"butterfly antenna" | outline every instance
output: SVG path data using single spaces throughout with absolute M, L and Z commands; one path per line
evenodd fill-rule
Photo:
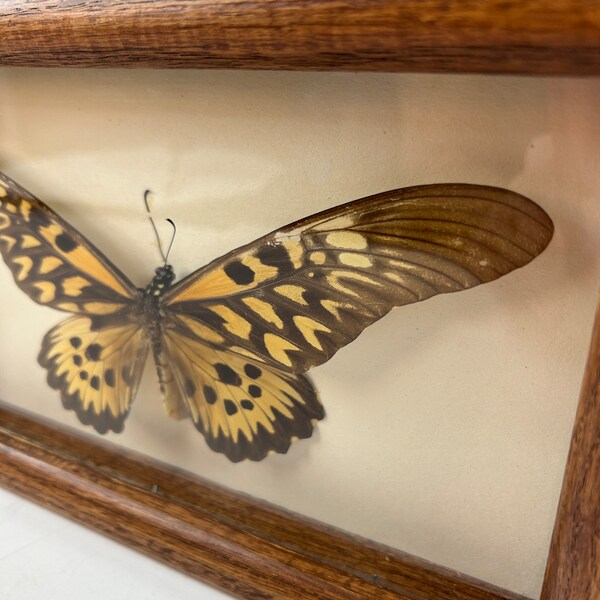
M 151 192 L 149 189 L 144 192 L 144 201 L 147 213 L 148 213 L 148 218 L 151 224 L 155 234 L 157 240 L 159 251 L 163 260 L 166 265 L 167 258 L 163 252 L 161 243 L 159 235 L 154 221 L 152 217 L 148 202 L 148 197 Z M 172 246 L 172 240 L 171 243 Z
M 172 237 L 171 238 L 164 261 L 165 265 L 167 264 L 168 257 L 172 248 L 175 237 L 177 231 L 176 226 L 173 220 L 167 217 L 166 221 L 169 222 L 173 229 Z

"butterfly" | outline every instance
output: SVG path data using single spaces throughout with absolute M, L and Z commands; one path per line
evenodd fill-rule
M 166 413 L 175 419 L 189 417 L 214 451 L 223 453 L 232 461 L 261 460 L 270 452 L 285 453 L 294 439 L 311 437 L 313 425 L 325 415 L 313 383 L 303 373 L 327 360 L 395 306 L 421 301 L 437 294 L 463 290 L 493 280 L 529 262 L 545 248 L 553 234 L 553 222 L 539 206 L 519 194 L 499 188 L 464 184 L 436 184 L 393 190 L 337 206 L 284 227 L 218 258 L 174 284 L 175 274 L 166 258 L 146 288 L 137 288 L 101 251 L 45 204 L 6 176 L 0 174 L 0 251 L 18 287 L 37 303 L 71 314 L 45 334 L 38 359 L 51 387 L 59 391 L 64 407 L 75 412 L 80 421 L 100 433 L 121 431 L 138 389 L 148 353 L 152 351 Z

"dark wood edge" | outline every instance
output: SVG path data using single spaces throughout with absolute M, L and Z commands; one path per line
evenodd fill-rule
M 241 494 L 230 491 L 137 454 L 48 423 L 0 403 L 0 485 L 5 487 L 240 598 L 290 598 L 406 600 L 444 599 L 495 600 L 524 598 L 485 583 L 365 539 L 354 536 Z
M 148 0 L 99 0 L 62 3 L 54 0 L 29 0 L 4 3 L 0 7 L 0 64 L 24 66 L 240 68 L 259 69 L 345 70 L 549 74 L 596 74 L 600 72 L 600 6 L 598 0 L 583 2 L 575 0 L 480 0 L 476 2 L 425 0 Z
M 596 313 L 589 354 L 584 376 L 556 520 L 546 570 L 545 578 L 541 597 L 545 600 L 575 600 L 600 598 L 600 301 Z

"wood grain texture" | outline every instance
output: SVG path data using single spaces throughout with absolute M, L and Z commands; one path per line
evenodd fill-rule
M 27 0 L 18 2 L 0 1 L 0 64 L 27 66 L 97 66 L 336 70 L 410 71 L 551 74 L 592 74 L 600 72 L 600 2 L 568 0 L 444 0 L 259 0 L 100 0 L 56 2 L 52 0 Z
M 140 551 L 241 598 L 290 598 L 406 600 L 444 599 L 493 600 L 515 600 L 522 597 L 389 548 L 335 529 L 174 470 L 149 459 L 60 429 L 0 404 L 0 484 Z
M 543 600 L 575 600 L 600 598 L 600 302 L 596 312 L 594 328 L 571 443 L 546 571 L 542 594 Z

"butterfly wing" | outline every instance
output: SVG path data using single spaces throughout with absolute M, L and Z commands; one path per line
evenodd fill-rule
M 63 321 L 49 331 L 44 338 L 38 360 L 42 367 L 48 369 L 48 382 L 51 387 L 60 391 L 63 407 L 74 411 L 83 424 L 90 425 L 101 434 L 111 430 L 120 433 L 138 388 L 148 352 L 148 342 L 144 330 L 134 322 L 126 318 L 75 315 Z
M 554 226 L 544 211 L 533 202 L 514 192 L 491 187 L 459 184 L 442 184 L 396 190 L 351 202 L 294 223 L 232 252 L 185 278 L 163 296 L 163 308 L 177 314 L 200 340 L 237 352 L 246 352 L 283 371 L 299 373 L 326 361 L 340 348 L 356 338 L 363 329 L 387 313 L 392 307 L 416 302 L 441 293 L 460 291 L 495 279 L 529 262 L 546 247 L 552 236 Z
M 72 227 L 47 206 L 5 175 L 0 173 L 0 253 L 11 271 L 17 286 L 36 302 L 65 312 L 104 315 L 118 312 L 137 299 L 136 289 L 122 273 L 95 247 Z
M 60 323 L 47 333 L 42 343 L 39 362 L 48 372 L 48 384 L 59 391 L 65 408 L 74 410 L 81 422 L 92 426 L 100 433 L 121 430 L 138 387 L 149 345 L 143 328 L 133 309 L 139 298 L 135 287 L 101 252 L 51 209 L 9 178 L 0 173 L 0 251 L 19 288 L 36 302 L 60 310 L 77 314 Z
M 324 413 L 310 381 L 300 373 L 323 362 L 394 306 L 418 301 L 440 293 L 462 290 L 494 279 L 525 264 L 545 248 L 552 235 L 552 222 L 538 206 L 518 194 L 484 186 L 438 185 L 392 191 L 337 207 L 283 228 L 229 254 L 187 277 L 164 295 L 160 302 L 164 321 L 162 346 L 155 354 L 170 400 L 167 404 L 176 417 L 188 412 L 211 446 L 235 461 L 245 458 L 260 460 L 271 450 L 285 452 L 293 438 L 311 436 L 313 420 L 322 418 Z M 133 285 L 89 242 L 51 210 L 11 180 L 0 174 L 0 251 L 18 286 L 38 303 L 77 314 L 52 329 L 44 339 L 39 361 L 47 370 L 50 385 L 60 390 L 65 407 L 75 410 L 81 421 L 101 431 L 120 430 L 136 392 L 148 349 L 147 335 L 133 308 L 139 298 Z
M 324 412 L 314 388 L 306 376 L 283 371 L 258 359 L 204 343 L 176 316 L 170 316 L 164 328 L 162 364 L 166 370 L 165 376 L 168 382 L 173 377 L 179 396 L 183 400 L 196 427 L 204 436 L 210 448 L 226 455 L 233 463 L 244 459 L 261 460 L 271 451 L 285 454 L 294 438 L 306 438 L 312 435 L 313 421 L 324 418 Z

